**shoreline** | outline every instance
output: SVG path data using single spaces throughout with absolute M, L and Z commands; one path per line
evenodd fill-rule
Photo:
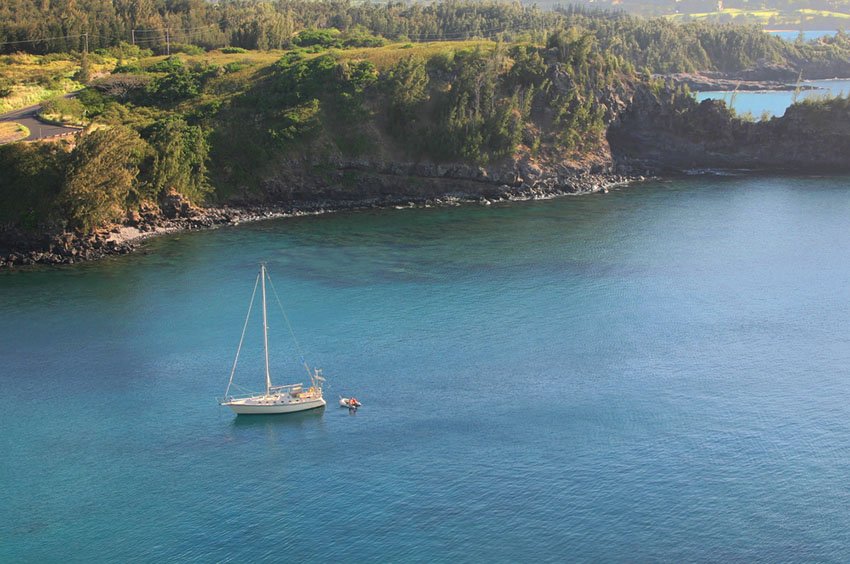
M 436 197 L 420 197 L 402 196 L 356 200 L 297 202 L 285 204 L 256 204 L 252 205 L 192 208 L 182 216 L 169 219 L 159 218 L 147 221 L 120 224 L 86 235 L 67 232 L 50 237 L 48 242 L 43 236 L 40 244 L 29 241 L 29 246 L 43 247 L 17 251 L 12 250 L 0 255 L 0 270 L 43 265 L 70 265 L 135 252 L 143 242 L 156 237 L 183 232 L 215 229 L 223 227 L 268 220 L 351 211 L 443 207 L 467 204 L 491 205 L 497 203 L 543 200 L 605 192 L 612 188 L 640 183 L 655 178 L 650 176 L 607 174 L 580 178 L 571 188 L 555 187 L 512 187 L 505 185 L 498 195 L 492 196 L 460 191 L 448 192 Z
M 606 193 L 613 188 L 630 186 L 650 181 L 697 177 L 786 176 L 806 175 L 803 171 L 711 167 L 668 170 L 627 175 L 615 174 L 592 175 L 574 179 L 577 183 L 568 187 L 523 186 L 515 187 L 504 185 L 497 195 L 458 191 L 430 197 L 396 196 L 355 200 L 335 200 L 294 202 L 285 204 L 265 204 L 227 205 L 219 207 L 191 208 L 186 215 L 169 219 L 158 217 L 153 221 L 140 222 L 136 225 L 120 224 L 86 235 L 67 232 L 52 236 L 45 248 L 0 252 L 0 271 L 42 266 L 70 265 L 98 260 L 111 256 L 130 254 L 138 250 L 145 241 L 162 236 L 193 231 L 203 231 L 261 221 L 353 211 L 449 207 L 472 204 L 489 205 L 503 203 L 547 200 L 564 197 Z M 828 176 L 844 174 L 838 170 L 824 174 Z

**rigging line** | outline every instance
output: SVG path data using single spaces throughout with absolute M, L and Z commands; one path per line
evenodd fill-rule
M 276 300 L 285 320 L 289 331 L 307 373 L 312 380 L 312 375 L 308 365 L 304 357 L 303 351 L 295 335 L 288 317 L 283 307 L 270 276 L 269 276 L 267 272 L 266 277 L 269 282 Z
M 243 393 L 255 395 L 257 392 L 238 385 L 233 383 L 232 387 Z
M 257 276 L 249 305 L 248 311 L 241 335 L 229 380 L 224 397 L 226 398 L 232 385 L 235 372 L 243 343 L 255 298 L 256 292 L 260 279 L 260 273 Z

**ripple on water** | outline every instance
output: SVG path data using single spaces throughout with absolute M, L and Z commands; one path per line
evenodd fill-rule
M 8 487 L 0 515 L 0 560 L 200 560 L 407 561 L 718 560 L 848 560 L 850 415 L 845 368 L 850 360 L 849 181 L 845 178 L 711 178 L 642 185 L 597 197 L 439 209 L 368 211 L 278 220 L 148 241 L 145 254 L 60 269 L 43 269 L 0 276 L 0 384 L 8 401 L 0 413 L 0 482 Z M 235 418 L 213 401 L 224 390 L 258 261 L 266 260 L 308 360 L 326 369 L 328 408 L 286 417 Z M 283 322 L 270 313 L 271 361 L 275 382 L 303 375 Z M 236 380 L 247 388 L 263 386 L 258 326 L 252 326 Z M 336 396 L 353 394 L 365 403 L 355 415 L 335 406 Z

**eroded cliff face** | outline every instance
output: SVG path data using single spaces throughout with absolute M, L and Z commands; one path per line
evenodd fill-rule
M 748 169 L 772 172 L 849 172 L 850 166 L 850 103 L 841 99 L 816 103 L 801 103 L 790 107 L 783 117 L 757 122 L 738 120 L 720 101 L 706 100 L 700 103 L 665 88 L 657 92 L 642 86 L 636 92 L 629 106 L 609 128 L 607 135 L 614 160 L 619 163 L 660 173 L 706 168 Z
M 478 166 L 458 163 L 432 163 L 393 161 L 365 158 L 352 159 L 339 156 L 313 161 L 308 159 L 290 160 L 281 163 L 277 174 L 263 183 L 261 193 L 270 202 L 329 207 L 345 205 L 435 201 L 444 198 L 479 200 L 525 199 L 563 194 L 575 194 L 592 192 L 630 179 L 626 171 L 618 168 L 608 153 L 582 162 L 567 160 L 558 162 L 523 155 L 494 164 Z
M 784 117 L 756 123 L 739 120 L 720 102 L 708 100 L 700 103 L 672 88 L 641 84 L 598 93 L 606 108 L 607 134 L 590 150 L 568 153 L 544 143 L 533 151 L 523 144 L 512 156 L 480 166 L 463 163 L 414 161 L 400 157 L 389 139 L 368 156 L 346 157 L 327 143 L 310 146 L 297 155 L 277 161 L 257 189 L 233 195 L 223 208 L 196 208 L 179 199 L 145 213 L 132 213 L 123 226 L 116 226 L 88 236 L 70 233 L 37 235 L 11 230 L 0 236 L 0 267 L 36 263 L 67 263 L 132 251 L 133 241 L 121 237 L 128 226 L 142 236 L 176 230 L 195 229 L 270 217 L 343 209 L 465 201 L 492 202 L 588 193 L 645 177 L 701 169 L 745 169 L 772 172 L 850 172 L 850 100 L 838 99 L 814 104 L 804 103 L 789 108 Z M 534 126 L 545 128 L 547 117 L 544 112 Z M 559 87 L 570 88 L 566 81 Z
M 611 185 L 654 175 L 710 168 L 758 170 L 768 172 L 850 172 L 850 111 L 847 104 L 800 104 L 789 108 L 784 117 L 762 122 L 748 122 L 736 118 L 722 103 L 710 100 L 700 103 L 674 89 L 640 84 L 599 94 L 606 104 L 608 128 L 604 139 L 590 151 L 571 155 L 544 145 L 535 152 L 522 145 L 511 158 L 479 166 L 462 163 L 438 163 L 407 160 L 392 154 L 392 150 L 380 150 L 371 155 L 351 158 L 324 147 L 279 162 L 257 191 L 234 198 L 234 203 L 264 202 L 302 207 L 330 207 L 428 202 L 448 198 L 471 200 L 524 199 L 593 192 Z
M 370 139 L 370 150 L 356 156 L 346 154 L 328 137 L 319 137 L 296 152 L 276 161 L 256 188 L 247 187 L 229 198 L 230 204 L 268 203 L 307 207 L 330 207 L 436 201 L 446 198 L 469 200 L 531 199 L 564 194 L 588 193 L 641 177 L 614 159 L 604 131 L 581 147 L 566 151 L 561 145 L 554 109 L 543 101 L 534 104 L 520 144 L 510 156 L 482 164 L 471 164 L 459 155 L 456 161 L 432 161 L 425 157 L 413 159 L 398 146 L 405 145 L 389 135 L 378 119 L 359 126 Z M 618 120 L 631 104 L 634 88 L 631 82 L 624 81 L 599 87 L 590 94 L 598 102 L 605 127 Z M 549 66 L 547 76 L 551 88 L 557 96 L 575 95 L 579 90 L 564 65 L 557 63 Z M 382 108 L 374 108 L 374 115 L 381 116 Z M 539 139 L 533 147 L 527 138 Z

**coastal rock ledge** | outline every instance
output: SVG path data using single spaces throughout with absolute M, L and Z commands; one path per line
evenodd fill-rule
M 235 199 L 231 204 L 219 207 L 199 207 L 191 205 L 178 194 L 169 194 L 159 206 L 144 206 L 138 211 L 130 212 L 122 223 L 88 234 L 67 231 L 46 235 L 34 235 L 16 228 L 0 232 L 0 269 L 41 264 L 53 265 L 70 264 L 133 252 L 143 239 L 173 232 L 213 228 L 267 219 L 359 209 L 452 205 L 466 202 L 488 204 L 499 202 L 543 199 L 566 195 L 586 194 L 645 179 L 628 168 L 602 164 L 580 167 L 563 164 L 545 168 L 527 159 L 507 166 L 485 168 L 466 165 L 377 162 L 337 159 L 329 173 L 326 166 L 322 175 L 306 173 L 316 168 L 305 162 L 290 162 L 281 167 L 280 173 L 261 187 L 262 200 L 249 196 Z

